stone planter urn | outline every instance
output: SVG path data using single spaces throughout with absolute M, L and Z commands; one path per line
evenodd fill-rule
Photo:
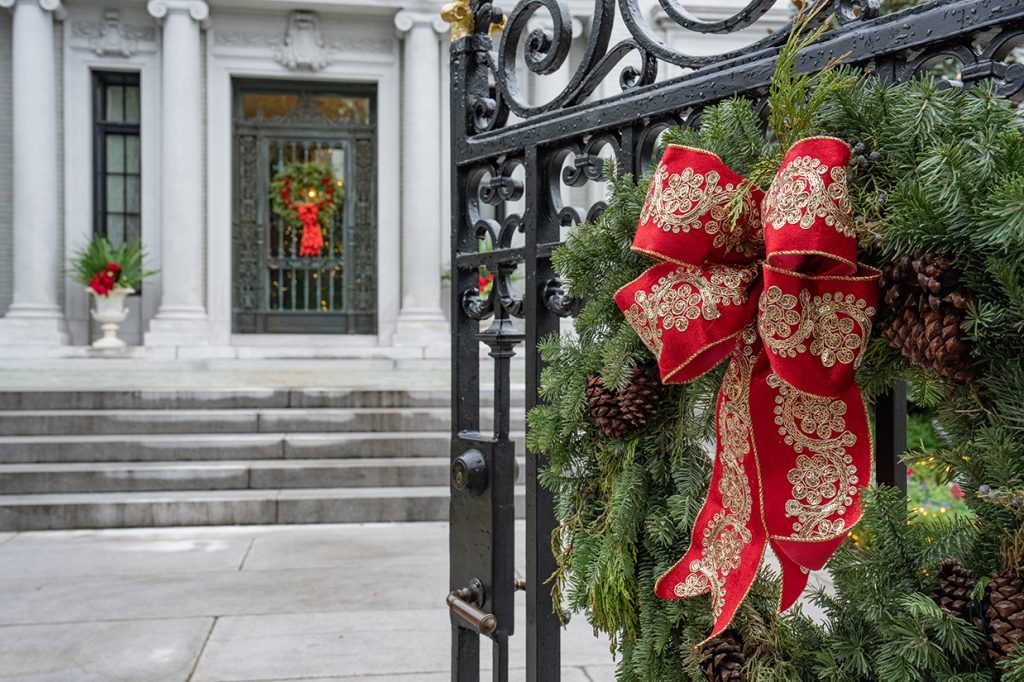
M 91 292 L 95 300 L 95 309 L 91 311 L 92 317 L 101 324 L 103 336 L 92 343 L 92 347 L 96 349 L 120 349 L 125 347 L 125 342 L 117 337 L 118 325 L 125 320 L 129 312 L 124 304 L 125 297 L 135 292 L 131 287 L 116 287 L 104 295 L 97 294 L 93 289 L 87 287 L 87 291 Z

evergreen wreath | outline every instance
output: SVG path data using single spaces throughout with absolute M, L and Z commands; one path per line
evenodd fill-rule
M 828 564 L 835 588 L 809 596 L 826 616 L 820 624 L 797 608 L 777 615 L 780 581 L 774 571 L 763 568 L 726 635 L 699 649 L 713 623 L 706 597 L 663 601 L 654 592 L 655 581 L 682 553 L 708 488 L 712 468 L 705 448 L 714 438 L 715 396 L 722 377 L 722 367 L 688 385 L 666 385 L 653 413 L 633 429 L 608 429 L 608 414 L 590 411 L 596 385 L 620 395 L 652 357 L 613 300 L 614 293 L 649 267 L 652 260 L 629 250 L 651 180 L 608 172 L 612 196 L 607 209 L 594 222 L 578 227 L 551 259 L 573 297 L 586 302 L 576 320 L 576 335 L 549 337 L 541 343 L 543 404 L 529 412 L 528 447 L 550 455 L 540 480 L 555 496 L 559 524 L 551 540 L 558 567 L 551 580 L 556 612 L 564 606 L 581 613 L 613 642 L 620 682 L 722 679 L 773 680 L 989 680 L 1024 682 L 1024 605 L 1024 222 L 1024 123 L 1014 103 L 999 97 L 989 82 L 959 89 L 927 76 L 895 87 L 836 64 L 817 74 L 796 74 L 796 53 L 818 38 L 796 32 L 782 51 L 770 90 L 767 131 L 749 99 L 731 98 L 705 110 L 699 129 L 672 129 L 664 141 L 709 150 L 750 181 L 765 187 L 792 141 L 813 135 L 833 135 L 850 142 L 855 154 L 848 182 L 863 261 L 887 270 L 877 321 L 857 380 L 869 403 L 899 380 L 909 381 L 912 402 L 934 409 L 949 445 L 906 454 L 906 461 L 929 460 L 964 491 L 968 517 L 923 517 L 908 511 L 907 501 L 895 488 L 874 486 L 864 494 L 864 519 Z M 915 333 L 932 352 L 912 346 Z
M 318 255 L 323 245 L 322 231 L 328 230 L 344 201 L 343 181 L 337 179 L 327 164 L 314 162 L 292 162 L 276 173 L 271 182 L 271 204 L 273 212 L 289 224 L 302 224 L 304 228 L 299 255 Z

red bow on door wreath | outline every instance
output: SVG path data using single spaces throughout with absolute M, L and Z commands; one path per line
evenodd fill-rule
M 323 241 L 321 229 L 319 222 L 319 209 L 315 202 L 297 204 L 297 212 L 302 223 L 303 229 L 299 252 L 299 256 L 319 256 L 323 246 Z
M 717 449 L 709 493 L 696 521 L 688 552 L 657 581 L 656 592 L 661 598 L 686 598 L 710 592 L 714 636 L 726 628 L 755 578 L 768 544 L 781 562 L 783 583 L 780 610 L 789 609 L 805 588 L 810 570 L 821 569 L 861 516 L 860 491 L 873 477 L 873 443 L 865 405 L 854 379 L 868 340 L 878 295 L 878 270 L 857 263 L 857 247 L 846 180 L 851 148 L 836 138 L 817 137 L 801 140 L 789 150 L 767 193 L 743 184 L 743 179 L 710 152 L 678 146 L 669 146 L 653 178 L 632 248 L 661 261 L 615 294 L 617 304 L 658 361 L 663 383 L 690 383 L 730 357 L 716 405 Z

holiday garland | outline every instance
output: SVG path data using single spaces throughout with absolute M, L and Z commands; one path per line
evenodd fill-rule
M 314 162 L 292 162 L 276 173 L 271 182 L 271 199 L 273 212 L 290 224 L 301 223 L 303 228 L 299 256 L 318 256 L 323 248 L 323 232 L 329 229 L 335 215 L 342 205 L 344 200 L 343 183 L 335 177 L 328 165 Z
M 792 143 L 811 136 L 836 136 L 850 145 L 853 161 L 845 178 L 861 260 L 883 270 L 878 314 L 856 378 L 868 403 L 898 380 L 907 380 L 916 404 L 933 408 L 951 446 L 908 453 L 908 461 L 928 460 L 964 491 L 969 516 L 928 518 L 911 514 L 900 492 L 882 485 L 862 491 L 863 519 L 828 564 L 835 588 L 808 597 L 826 619 L 817 623 L 798 607 L 778 615 L 782 586 L 776 571 L 762 567 L 725 631 L 705 643 L 716 619 L 707 595 L 669 601 L 656 596 L 655 585 L 687 549 L 708 489 L 713 469 L 705 449 L 716 438 L 715 400 L 726 369 L 722 365 L 688 383 L 649 388 L 653 355 L 616 303 L 615 294 L 655 264 L 648 255 L 631 250 L 648 198 L 651 178 L 611 177 L 613 199 L 599 219 L 574 231 L 552 258 L 574 297 L 586 300 L 573 336 L 548 338 L 540 348 L 547 367 L 540 388 L 547 403 L 529 413 L 530 450 L 551 455 L 541 481 L 555 493 L 559 525 L 552 542 L 559 561 L 552 588 L 557 603 L 586 613 L 593 626 L 609 635 L 620 657 L 618 680 L 1024 680 L 1024 457 L 1024 135 L 1015 104 L 998 97 L 988 83 L 961 90 L 927 78 L 894 87 L 834 65 L 817 75 L 796 74 L 795 53 L 809 42 L 797 33 L 781 54 L 770 94 L 767 136 L 749 100 L 732 99 L 705 110 L 700 130 L 670 130 L 666 142 L 712 153 L 745 180 L 743 188 L 769 187 Z M 726 207 L 725 234 L 735 227 L 746 191 Z

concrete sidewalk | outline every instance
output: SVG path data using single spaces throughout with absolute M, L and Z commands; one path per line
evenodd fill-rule
M 443 600 L 447 590 L 447 523 L 248 527 L 0 533 L 0 680 L 42 682 L 231 682 L 374 680 L 404 682 L 446 682 L 449 678 L 450 626 Z M 585 620 L 579 616 L 563 634 L 564 682 L 611 682 L 614 669 L 606 642 L 595 639 Z M 521 627 L 512 645 L 513 680 L 524 680 L 524 633 Z M 491 666 L 487 640 L 481 657 L 485 668 Z M 518 624 L 524 623 L 521 593 Z

